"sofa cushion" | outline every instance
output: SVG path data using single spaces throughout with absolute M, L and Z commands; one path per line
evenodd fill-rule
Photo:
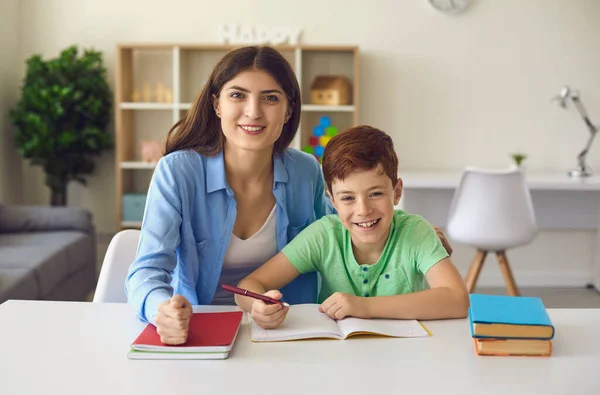
M 39 298 L 39 287 L 33 270 L 26 268 L 4 268 L 0 267 L 0 304 L 9 299 L 24 299 L 31 300 Z
M 81 208 L 75 207 L 45 206 L 21 206 L 0 204 L 0 233 L 22 233 L 52 231 L 79 231 L 87 233 L 93 233 L 92 217 L 90 212 Z
M 89 257 L 95 257 L 95 242 L 90 235 L 75 231 L 58 231 L 52 232 L 16 233 L 0 234 L 0 269 L 17 269 L 33 271 L 39 289 L 38 296 L 43 297 L 49 292 L 62 280 L 71 274 L 80 270 L 83 266 L 91 264 L 96 260 Z

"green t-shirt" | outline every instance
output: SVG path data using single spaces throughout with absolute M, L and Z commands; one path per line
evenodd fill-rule
M 314 222 L 293 239 L 282 251 L 300 273 L 318 271 L 322 278 L 322 284 L 318 299 L 320 304 L 336 291 L 359 296 L 387 296 L 417 292 L 424 289 L 424 277 L 428 270 L 448 255 L 431 224 L 421 217 L 396 210 L 391 225 L 391 229 L 382 254 L 375 264 L 358 264 L 353 253 L 350 232 L 344 228 L 337 215 L 328 215 Z

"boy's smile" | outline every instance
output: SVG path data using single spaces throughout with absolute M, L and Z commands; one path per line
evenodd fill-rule
M 394 207 L 400 200 L 402 189 L 402 183 L 400 179 L 395 189 L 390 179 L 383 171 L 380 165 L 370 170 L 358 170 L 350 174 L 343 180 L 335 179 L 332 184 L 332 202 L 344 227 L 350 232 L 354 249 L 356 253 L 356 258 L 381 254 L 386 243 L 394 213 Z M 375 262 L 358 262 L 362 263 L 376 263 Z
M 357 225 L 362 228 L 366 230 L 373 229 L 379 222 L 381 218 L 376 219 L 371 221 L 368 221 L 357 223 L 354 224 Z

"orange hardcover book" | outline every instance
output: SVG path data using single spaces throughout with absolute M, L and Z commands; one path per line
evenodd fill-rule
M 552 354 L 552 340 L 512 339 L 474 338 L 475 351 L 478 355 L 501 356 L 538 356 L 547 357 Z

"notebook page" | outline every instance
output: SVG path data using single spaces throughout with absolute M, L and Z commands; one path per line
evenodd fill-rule
M 378 334 L 396 337 L 426 337 L 430 335 L 421 325 L 417 320 L 378 319 L 363 319 L 352 317 L 348 317 L 338 321 L 338 325 L 344 336 L 347 337 L 353 334 Z
M 258 326 L 248 313 L 251 340 L 255 342 L 261 342 L 282 341 L 315 338 L 332 338 L 341 339 L 342 335 L 335 321 L 331 319 L 325 314 L 318 311 L 318 304 L 302 304 L 291 306 L 286 318 L 280 327 L 273 329 L 264 329 Z

